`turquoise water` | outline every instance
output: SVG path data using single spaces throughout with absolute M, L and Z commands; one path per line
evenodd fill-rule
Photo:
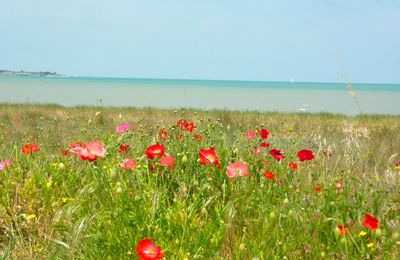
M 341 113 L 354 116 L 358 111 L 353 99 L 344 83 L 268 82 L 192 80 L 104 78 L 75 77 L 61 78 L 22 77 L 0 77 L 0 103 L 55 103 L 67 106 L 86 105 L 99 105 L 100 98 L 104 106 L 125 106 L 171 108 L 187 107 L 207 109 L 259 110 L 264 111 L 297 112 L 322 112 Z M 374 114 L 400 114 L 400 84 L 352 84 L 358 99 L 363 113 Z

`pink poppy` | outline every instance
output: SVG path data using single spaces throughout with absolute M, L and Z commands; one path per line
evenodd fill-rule
M 11 160 L 4 160 L 0 162 L 0 171 L 4 171 L 6 167 L 7 166 L 11 166 L 12 162 L 11 164 Z
M 255 133 L 253 131 L 249 130 L 246 132 L 246 135 L 247 139 L 254 139 L 255 137 Z
M 74 154 L 78 154 L 85 148 L 85 144 L 83 142 L 79 142 L 77 143 L 70 143 L 68 147 L 70 152 Z
M 172 170 L 174 167 L 174 158 L 172 156 L 168 155 L 164 156 L 166 157 L 161 157 L 159 160 L 160 166 L 170 167 Z
M 232 178 L 230 179 L 240 176 L 247 176 L 249 175 L 248 166 L 246 163 L 241 162 L 237 161 L 239 162 L 232 163 L 227 166 L 226 174 L 228 178 Z
M 337 182 L 336 181 L 335 186 L 337 190 L 342 190 L 343 188 L 343 183 L 341 182 Z
M 136 161 L 132 159 L 123 159 L 121 163 L 120 162 L 120 166 L 124 169 L 128 170 L 129 169 L 134 169 L 136 166 Z
M 117 132 L 115 133 L 123 133 L 129 130 L 129 125 L 126 123 L 122 123 L 117 126 L 115 131 Z
M 78 155 L 82 160 L 86 160 L 90 162 L 91 162 L 97 159 L 98 158 L 104 158 L 106 154 L 106 151 L 102 143 L 98 141 L 96 141 L 89 143 L 85 144 L 85 148 L 80 151 Z

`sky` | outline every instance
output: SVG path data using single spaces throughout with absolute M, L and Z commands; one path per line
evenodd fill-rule
M 69 75 L 86 76 L 152 78 L 276 81 L 289 81 L 342 82 L 341 70 L 336 60 L 336 52 L 340 59 L 351 82 L 380 83 L 400 83 L 400 0 L 280 0 L 275 1 L 259 0 L 115 0 L 111 1 L 89 0 L 0 0 L 0 69 L 39 71 L 53 71 Z

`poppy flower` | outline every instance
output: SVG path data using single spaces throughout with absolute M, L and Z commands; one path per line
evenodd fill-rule
M 120 153 L 127 153 L 128 149 L 129 149 L 129 145 L 120 145 L 118 151 Z
M 120 164 L 121 168 L 128 170 L 129 169 L 134 169 L 136 166 L 136 161 L 131 159 L 123 159 L 121 163 Z
M 321 188 L 322 187 L 318 186 L 314 188 L 315 191 L 319 193 L 320 191 L 321 193 Z
M 263 166 L 265 166 L 269 165 L 269 162 L 265 160 L 262 161 Z
M 257 129 L 258 135 L 259 133 L 260 138 L 265 139 L 267 139 L 269 134 L 269 133 L 266 129 L 262 128 L 264 129 Z
M 185 120 L 179 120 L 177 123 L 180 128 L 180 129 L 185 130 L 189 132 L 193 132 L 193 131 L 195 127 L 193 122 L 189 122 Z
M 77 143 L 70 143 L 68 146 L 70 152 L 74 154 L 78 154 L 85 148 L 85 144 L 83 142 L 79 142 Z
M 164 146 L 160 144 L 150 145 L 146 150 L 145 153 L 149 159 L 153 160 L 156 156 L 160 157 L 164 155 Z
M 200 135 L 194 135 L 195 140 L 199 140 L 199 141 L 203 139 L 204 138 Z
M 267 180 L 273 180 L 275 177 L 273 173 L 267 170 L 267 171 L 264 172 L 264 175 Z
M 255 148 L 251 149 L 251 153 L 255 154 L 256 155 L 261 153 L 261 148 L 259 147 L 253 147 Z
M 336 190 L 342 190 L 343 188 L 343 183 L 341 182 L 336 182 L 335 184 Z
M 273 149 L 271 150 L 269 151 L 271 152 L 269 152 L 272 157 L 278 161 L 281 161 L 279 160 L 284 159 L 284 157 L 282 153 L 281 154 L 281 150 Z
M 153 244 L 150 239 L 142 239 L 136 246 L 136 252 L 140 260 L 154 260 L 161 259 L 164 257 L 162 252 L 161 251 L 160 247 Z
M 7 166 L 11 166 L 12 162 L 11 164 L 11 160 L 4 160 L 0 162 L 0 171 L 4 171 L 6 167 Z
M 212 147 L 209 149 L 200 149 L 198 153 L 198 155 L 200 159 L 200 164 L 215 164 L 219 166 L 219 162 L 217 157 L 215 153 L 215 149 L 216 148 Z
M 195 127 L 193 122 L 189 122 L 185 123 L 184 127 L 186 131 L 191 132 L 189 133 L 193 132 L 193 131 Z
M 161 157 L 159 160 L 160 166 L 170 167 L 172 170 L 174 167 L 174 158 L 172 156 L 168 155 L 164 156 L 166 157 Z
M 163 140 L 166 140 L 168 135 L 168 134 L 166 130 L 160 130 L 158 134 Z
M 348 228 L 342 225 L 339 225 L 338 224 L 337 229 L 340 235 L 343 235 L 341 236 L 348 234 L 349 232 Z
M 67 150 L 63 150 L 60 152 L 61 156 L 66 157 L 70 154 L 69 153 Z
M 22 147 L 21 149 L 22 153 L 27 154 L 31 154 L 33 152 L 40 151 L 40 147 L 35 144 L 27 144 L 23 146 Z
M 126 123 L 122 123 L 117 126 L 115 131 L 117 132 L 115 133 L 123 133 L 129 130 L 129 125 Z
M 255 137 L 255 133 L 253 131 L 249 130 L 246 132 L 246 135 L 247 139 L 254 139 Z
M 395 169 L 399 169 L 400 171 L 400 161 L 394 164 Z
M 268 143 L 262 142 L 260 146 L 264 148 L 266 148 L 270 147 L 270 143 Z
M 301 162 L 309 160 L 313 160 L 314 158 L 313 152 L 310 150 L 302 149 L 304 150 L 300 150 L 297 155 L 298 155 L 298 157 L 300 161 Z
M 289 165 L 290 168 L 294 170 L 298 169 L 298 165 L 296 163 L 292 162 L 290 162 Z
M 377 219 L 372 216 L 368 214 L 365 214 L 364 218 L 361 223 L 362 223 L 363 226 L 371 230 L 376 230 L 378 227 L 378 219 Z
M 232 179 L 233 178 L 240 176 L 247 176 L 249 175 L 248 166 L 246 163 L 241 162 L 237 161 L 239 162 L 232 163 L 227 166 L 226 174 L 228 178 Z
M 85 148 L 80 151 L 78 155 L 79 158 L 83 160 L 86 160 L 90 162 L 94 161 L 98 158 L 104 158 L 106 154 L 106 151 L 102 143 L 98 141 L 96 141 L 89 143 L 85 144 Z

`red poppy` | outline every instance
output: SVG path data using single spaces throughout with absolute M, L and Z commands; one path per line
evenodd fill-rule
M 255 137 L 255 133 L 253 131 L 249 130 L 246 132 L 246 135 L 247 139 L 254 139 Z
M 128 170 L 129 169 L 134 169 L 136 166 L 136 161 L 132 159 L 123 159 L 121 163 L 120 164 L 121 168 Z
M 136 248 L 136 252 L 140 260 L 154 260 L 161 259 L 164 257 L 162 252 L 161 251 L 160 247 L 153 244 L 150 239 L 143 239 L 137 244 Z
M 172 156 L 168 155 L 164 157 L 161 157 L 159 160 L 161 166 L 169 167 L 173 169 L 174 167 L 174 158 Z
M 193 132 L 193 131 L 195 127 L 193 122 L 189 122 L 185 120 L 178 120 L 178 122 L 177 123 L 180 128 L 180 129 L 185 130 L 189 132 Z
M 262 128 L 264 129 L 257 129 L 257 131 L 259 135 L 262 139 L 267 139 L 269 134 L 269 133 L 266 129 Z
M 321 188 L 322 187 L 318 186 L 314 188 L 315 191 L 319 193 L 320 191 L 321 193 Z
M 301 162 L 309 160 L 313 160 L 314 158 L 313 152 L 310 150 L 302 149 L 304 150 L 300 150 L 297 155 L 298 155 L 298 157 L 300 161 Z
M 267 180 L 273 180 L 275 177 L 273 173 L 267 170 L 267 171 L 264 172 L 264 175 Z
M 200 149 L 198 153 L 198 155 L 200 159 L 200 164 L 215 164 L 219 166 L 219 162 L 217 157 L 215 153 L 215 149 L 216 148 L 212 147 L 209 149 Z
M 31 154 L 33 152 L 40 151 L 40 147 L 35 144 L 27 144 L 23 146 L 22 147 L 21 149 L 22 153 L 27 154 Z
M 160 157 L 164 155 L 164 146 L 159 144 L 149 146 L 146 150 L 145 153 L 149 159 L 153 160 L 156 156 Z
M 377 219 L 372 216 L 368 214 L 365 214 L 364 219 L 362 221 L 362 225 L 367 228 L 371 230 L 376 230 L 378 227 L 378 219 Z
M 63 150 L 60 152 L 61 156 L 66 157 L 70 154 L 69 153 L 67 150 Z
M 158 135 L 164 140 L 166 140 L 168 135 L 167 131 L 166 130 L 163 130 L 159 131 Z
M 118 151 L 120 153 L 125 153 L 126 154 L 129 148 L 129 145 L 120 145 Z
M 191 131 L 192 133 L 195 127 L 193 122 L 186 122 L 184 126 L 185 130 L 191 133 Z
M 195 140 L 201 140 L 204 138 L 200 135 L 196 135 L 194 136 Z
M 396 169 L 400 170 L 400 161 L 394 164 L 395 169 Z
M 339 234 L 343 236 L 344 235 L 348 234 L 349 232 L 348 228 L 342 225 L 338 225 L 337 227 Z
M 77 143 L 70 143 L 68 146 L 70 152 L 74 154 L 78 154 L 85 148 L 85 144 L 83 142 L 79 142 Z
M 290 162 L 289 165 L 290 168 L 294 170 L 298 169 L 298 165 L 296 163 L 292 162 Z
M 260 146 L 264 148 L 266 148 L 270 147 L 270 143 L 268 143 L 262 142 Z
M 236 163 L 232 163 L 227 166 L 226 174 L 228 178 L 232 178 L 230 179 L 240 176 L 247 176 L 249 175 L 248 166 L 246 163 L 240 162 L 234 162 Z
M 282 153 L 281 154 L 281 150 L 273 149 L 271 150 L 269 151 L 271 152 L 269 152 L 272 157 L 278 161 L 281 161 L 279 160 L 284 159 L 284 157 Z

